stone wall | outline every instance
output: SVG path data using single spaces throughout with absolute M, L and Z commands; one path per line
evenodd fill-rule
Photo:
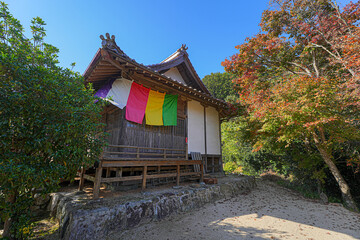
M 248 192 L 255 187 L 255 179 L 250 177 L 241 176 L 228 178 L 216 185 L 193 184 L 179 189 L 168 189 L 161 191 L 149 193 L 145 192 L 138 196 L 91 200 L 84 198 L 83 194 L 76 193 L 66 194 L 56 194 L 52 195 L 52 201 L 50 208 L 60 223 L 59 236 L 62 239 L 101 239 L 107 236 L 112 231 L 130 228 L 154 220 L 160 220 L 174 213 L 180 212 L 184 212 L 196 209 L 206 204 L 222 199 L 230 198 L 234 196 Z

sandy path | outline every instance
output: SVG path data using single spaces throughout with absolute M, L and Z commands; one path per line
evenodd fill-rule
M 219 201 L 214 204 L 209 204 L 197 211 L 170 217 L 164 220 L 155 222 L 122 232 L 112 234 L 108 239 L 142 239 L 151 240 L 168 239 L 172 240 L 181 239 L 214 239 L 218 240 L 241 239 L 296 239 L 317 240 L 321 239 L 332 240 L 360 239 L 360 215 L 350 212 L 342 207 L 337 205 L 323 205 L 314 201 L 308 200 L 289 190 L 270 182 L 264 182 L 260 181 L 257 188 L 247 195 L 241 195 L 235 198 L 223 201 Z

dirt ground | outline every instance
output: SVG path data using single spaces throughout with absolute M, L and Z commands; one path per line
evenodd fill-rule
M 175 216 L 170 217 L 161 221 L 155 222 L 140 226 L 136 228 L 121 232 L 116 232 L 110 235 L 107 239 L 139 239 L 156 240 L 167 239 L 171 240 L 182 239 L 214 239 L 218 240 L 241 239 L 276 239 L 337 240 L 360 239 L 360 215 L 349 211 L 337 204 L 324 205 L 316 201 L 305 199 L 297 193 L 279 186 L 274 183 L 266 181 L 258 181 L 258 187 L 246 195 L 241 195 L 235 198 L 219 201 L 214 204 L 209 204 L 199 210 Z

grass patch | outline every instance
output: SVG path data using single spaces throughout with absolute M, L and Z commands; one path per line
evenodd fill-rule
M 55 219 L 51 218 L 46 218 L 41 220 L 40 220 L 33 223 L 33 236 L 29 239 L 48 239 L 46 240 L 54 239 L 58 239 L 58 235 L 57 234 L 59 227 L 59 225 Z
M 269 172 L 261 174 L 261 178 L 267 180 L 274 182 L 281 186 L 295 191 L 301 194 L 303 197 L 311 199 L 321 199 L 317 190 L 317 186 L 313 184 L 308 184 L 302 183 L 296 180 L 292 177 L 291 176 L 287 177 L 284 176 L 276 173 L 272 171 L 269 171 Z
M 313 190 L 306 185 L 300 184 L 294 181 L 292 183 L 290 180 L 284 179 L 280 179 L 282 180 L 278 180 L 275 182 L 279 185 L 295 191 L 301 194 L 303 197 L 311 199 L 320 199 L 319 193 L 318 192 Z

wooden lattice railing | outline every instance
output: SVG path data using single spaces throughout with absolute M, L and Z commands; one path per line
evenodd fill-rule
M 141 160 L 184 160 L 188 159 L 187 153 L 186 149 L 173 149 L 163 148 L 141 147 L 134 146 L 118 145 L 109 145 L 105 148 L 110 149 L 108 148 L 115 149 L 119 149 L 119 151 L 115 151 L 105 150 L 101 159 L 106 161 L 107 159 L 112 161 L 116 160 L 120 161 Z

